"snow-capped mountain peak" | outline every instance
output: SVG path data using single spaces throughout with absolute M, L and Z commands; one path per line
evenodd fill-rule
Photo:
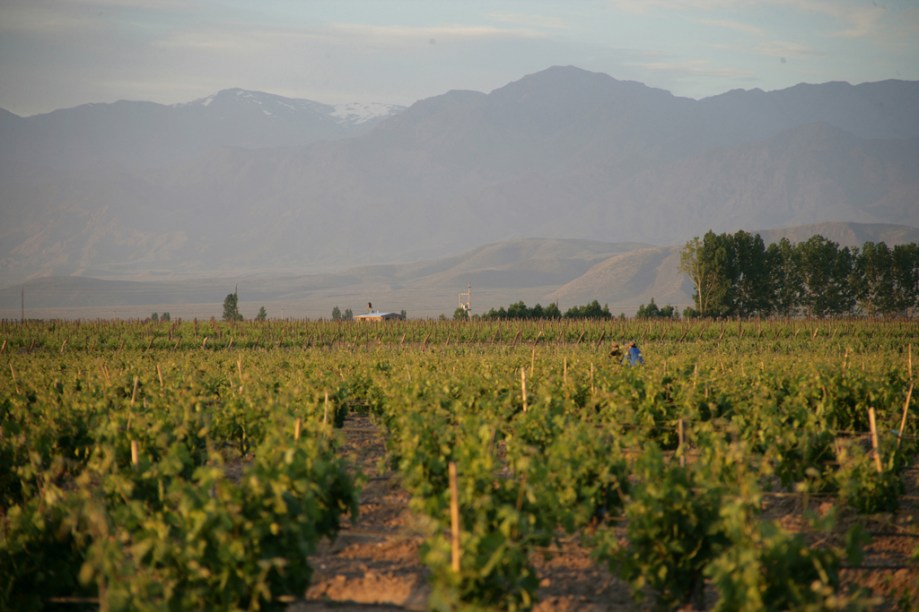
M 356 126 L 384 118 L 397 113 L 405 108 L 400 106 L 380 103 L 354 103 L 331 105 L 304 99 L 289 98 L 263 92 L 233 88 L 219 91 L 215 94 L 189 102 L 172 105 L 178 109 L 232 110 L 238 112 L 245 112 L 255 110 L 268 118 L 301 113 L 306 113 L 326 118 L 342 126 Z
M 282 115 L 288 113 L 308 112 L 320 115 L 328 115 L 334 110 L 331 106 L 309 100 L 293 99 L 269 93 L 234 88 L 219 91 L 218 93 L 186 103 L 176 104 L 174 108 L 206 108 L 210 109 L 221 108 L 242 110 L 247 109 L 256 109 L 266 116 Z
M 405 107 L 395 105 L 380 103 L 349 103 L 345 104 L 334 105 L 331 116 L 340 123 L 358 125 L 376 119 L 384 118 L 401 112 Z

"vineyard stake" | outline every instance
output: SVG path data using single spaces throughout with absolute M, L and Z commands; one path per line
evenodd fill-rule
M 302 421 L 301 417 L 297 417 L 295 422 L 294 435 L 294 440 L 299 442 L 300 435 L 301 433 Z
M 526 413 L 527 411 L 527 403 L 526 380 L 526 372 L 525 368 L 521 368 L 521 388 L 522 398 L 523 412 Z
M 533 346 L 531 357 L 531 367 L 530 369 L 531 375 L 535 368 L 535 361 L 536 349 L 535 345 Z
M 209 337 L 205 336 L 201 346 L 201 347 L 203 350 L 206 346 L 208 338 Z
M 18 385 L 18 382 L 14 368 L 12 363 L 9 364 L 9 365 L 12 377 L 16 390 L 17 393 L 21 393 L 21 391 Z
M 521 512 L 525 498 L 526 486 L 526 477 L 527 475 L 525 471 L 521 476 L 517 499 L 515 508 L 517 512 Z
M 685 468 L 685 460 L 684 437 L 684 421 L 681 417 L 678 421 L 678 447 L 680 466 Z
M 131 406 L 135 405 L 139 381 L 139 377 L 135 375 L 134 380 L 131 402 Z
M 329 399 L 327 389 L 324 393 L 324 403 L 323 426 L 327 423 Z
M 451 565 L 454 572 L 459 573 L 461 566 L 460 529 L 460 521 L 458 497 L 457 474 L 456 463 L 452 461 L 448 464 L 450 495 L 451 527 Z
M 132 465 L 136 467 L 138 464 L 138 454 L 139 456 L 138 447 L 138 442 L 135 440 L 131 440 L 131 459 Z
M 567 361 L 567 357 L 563 358 L 563 384 L 567 386 L 567 376 L 568 372 Z
M 902 436 L 905 427 L 911 396 L 913 389 L 913 383 L 911 382 L 906 398 L 903 409 L 903 413 L 897 437 L 897 448 L 899 449 Z
M 164 384 L 161 369 L 160 364 L 157 363 L 156 367 L 158 375 L 159 382 L 161 387 L 161 390 L 164 386 Z
M 0 354 L 2 354 L 4 352 L 7 345 L 7 341 L 5 338 L 2 345 L 2 347 L 0 347 Z
M 67 344 L 67 340 L 65 339 L 62 343 L 60 351 L 60 355 L 64 353 L 64 350 Z
M 879 452 L 878 436 L 877 435 L 876 422 L 875 407 L 869 407 L 869 421 L 871 432 L 872 446 L 874 451 L 875 463 L 877 471 L 880 475 L 883 471 L 883 469 Z

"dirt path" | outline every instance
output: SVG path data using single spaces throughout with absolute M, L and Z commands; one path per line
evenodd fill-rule
M 335 543 L 325 543 L 311 560 L 316 571 L 305 599 L 288 608 L 297 612 L 392 610 L 425 610 L 428 596 L 426 570 L 419 560 L 421 537 L 408 506 L 409 497 L 385 462 L 385 451 L 382 434 L 367 415 L 350 415 L 344 426 L 345 444 L 343 448 L 352 464 L 368 478 L 361 495 L 360 516 L 354 523 L 346 522 Z M 862 565 L 878 569 L 852 569 L 843 571 L 843 582 L 868 586 L 884 597 L 881 609 L 894 609 L 898 599 L 908 602 L 911 597 L 915 609 L 919 609 L 919 570 L 905 567 L 912 551 L 919 541 L 919 468 L 914 467 L 904 473 L 906 489 L 899 512 L 895 515 L 867 518 L 851 517 L 847 520 L 861 520 L 867 530 L 875 534 Z M 564 537 L 533 560 L 542 579 L 536 610 L 540 612 L 582 610 L 591 612 L 632 610 L 637 607 L 630 598 L 627 586 L 590 558 L 589 551 L 578 545 L 575 537 Z M 801 510 L 788 501 L 786 517 L 793 522 Z
M 359 518 L 354 524 L 346 523 L 334 544 L 325 543 L 312 560 L 315 572 L 306 600 L 290 608 L 299 612 L 330 610 L 342 611 L 391 610 L 425 610 L 428 596 L 426 570 L 419 560 L 420 536 L 408 506 L 409 496 L 399 485 L 391 470 L 384 466 L 385 450 L 381 433 L 367 416 L 351 414 L 343 427 L 346 441 L 343 449 L 354 464 L 369 478 L 362 492 Z M 590 559 L 589 552 L 569 537 L 550 547 L 533 560 L 543 579 L 538 594 L 540 602 L 535 609 L 544 611 L 569 610 L 626 610 L 634 608 L 625 586 Z

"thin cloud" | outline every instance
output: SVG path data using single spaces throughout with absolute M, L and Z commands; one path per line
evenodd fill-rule
M 255 29 L 245 24 L 225 24 L 219 28 L 201 29 L 173 32 L 167 37 L 153 43 L 156 47 L 173 49 L 184 48 L 189 50 L 212 51 L 275 49 L 279 46 L 299 46 L 316 43 L 339 47 L 351 45 L 382 47 L 414 46 L 421 42 L 427 44 L 431 41 L 472 40 L 494 38 L 545 38 L 545 34 L 529 30 L 498 28 L 490 26 L 439 26 L 427 27 L 385 26 L 340 23 L 316 28 L 263 28 Z
M 856 38 L 871 37 L 881 34 L 882 21 L 887 9 L 875 3 L 844 1 L 846 0 L 780 0 L 784 5 L 800 13 L 814 13 L 828 17 L 840 24 L 841 28 L 828 32 L 828 36 L 846 38 Z
M 483 25 L 470 26 L 462 25 L 449 25 L 418 27 L 412 26 L 383 26 L 360 24 L 350 24 L 340 23 L 331 25 L 327 28 L 328 34 L 338 34 L 370 40 L 397 43 L 407 40 L 420 40 L 502 38 L 543 38 L 547 36 L 543 33 L 532 29 L 506 28 Z
M 750 71 L 722 65 L 716 65 L 706 60 L 668 60 L 662 59 L 639 62 L 633 64 L 644 70 L 670 73 L 676 75 L 686 75 L 735 79 L 748 79 L 754 77 Z
M 735 9 L 741 6 L 753 4 L 752 0 L 629 0 L 610 0 L 610 5 L 616 9 L 635 14 L 644 14 L 650 11 L 661 9 L 671 11 L 681 11 L 708 12 L 725 9 Z
M 758 54 L 766 56 L 783 58 L 790 57 L 797 57 L 809 55 L 820 55 L 817 51 L 810 47 L 800 43 L 789 41 L 766 41 L 755 46 L 755 50 Z
M 759 37 L 763 37 L 767 35 L 767 30 L 761 27 L 749 23 L 722 19 L 702 19 L 697 22 L 739 32 L 749 35 Z
M 73 31 L 86 31 L 100 28 L 102 25 L 97 17 L 78 12 L 55 10 L 51 7 L 20 4 L 0 9 L 0 31 L 39 35 L 48 34 L 58 34 Z
M 496 21 L 533 29 L 545 29 L 563 31 L 571 30 L 572 29 L 569 23 L 562 19 L 553 17 L 521 13 L 511 13 L 504 12 L 500 13 L 490 13 L 486 16 Z

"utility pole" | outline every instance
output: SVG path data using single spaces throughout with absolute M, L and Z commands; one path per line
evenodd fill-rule
M 459 307 L 463 309 L 467 314 L 467 315 L 471 313 L 471 283 L 468 283 L 466 292 L 461 292 L 458 297 L 459 301 Z

